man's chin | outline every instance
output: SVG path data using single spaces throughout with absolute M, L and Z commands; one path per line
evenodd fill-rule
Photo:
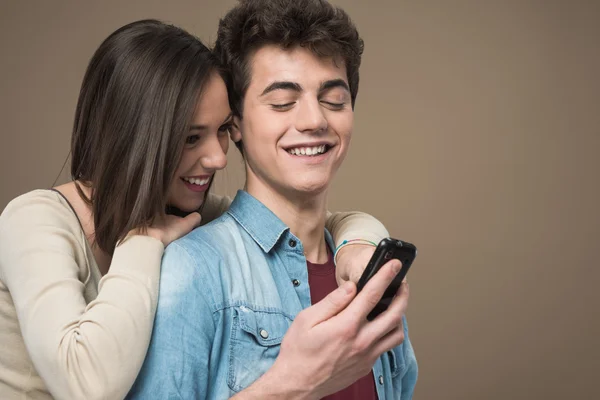
M 291 185 L 291 191 L 302 197 L 311 196 L 316 196 L 321 194 L 327 191 L 330 186 L 330 181 L 326 180 L 322 181 L 302 182 L 295 184 Z

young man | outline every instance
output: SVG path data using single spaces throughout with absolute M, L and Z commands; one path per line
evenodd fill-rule
M 331 182 L 347 152 L 353 128 L 353 109 L 358 87 L 358 75 L 363 43 L 346 13 L 324 1 L 296 0 L 243 1 L 221 20 L 216 49 L 228 70 L 230 101 L 238 117 L 239 130 L 232 135 L 244 155 L 247 177 L 245 190 L 238 193 L 227 214 L 172 244 L 164 255 L 159 302 L 153 337 L 146 361 L 130 397 L 224 399 L 235 395 L 241 399 L 259 398 L 358 399 L 411 399 L 417 376 L 417 364 L 403 319 L 408 294 L 405 283 L 389 309 L 370 323 L 365 318 L 401 265 L 391 261 L 352 302 L 356 288 L 351 282 L 336 291 L 332 241 L 325 227 L 327 194 Z

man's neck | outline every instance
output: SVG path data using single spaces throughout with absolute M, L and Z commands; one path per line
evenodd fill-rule
M 292 234 L 299 238 L 303 245 L 306 259 L 313 263 L 326 263 L 328 258 L 327 247 L 324 231 L 325 227 L 327 191 L 315 195 L 298 193 L 281 193 L 257 179 L 249 179 L 246 184 L 245 190 L 268 208 L 289 227 Z

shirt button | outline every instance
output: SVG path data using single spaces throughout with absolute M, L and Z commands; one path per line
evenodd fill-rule
M 260 335 L 263 339 L 267 339 L 269 337 L 269 333 L 266 330 L 262 329 L 261 329 L 259 333 Z
M 384 381 L 384 379 L 382 375 L 380 375 L 378 379 L 380 384 L 383 385 Z
M 295 248 L 297 244 L 297 243 L 294 239 L 290 239 L 289 242 L 288 241 L 290 247 Z
M 295 287 L 298 287 L 300 285 L 300 281 L 296 279 L 293 279 L 292 282 Z

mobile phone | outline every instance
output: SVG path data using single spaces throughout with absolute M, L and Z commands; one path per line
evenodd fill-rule
M 417 255 L 417 248 L 412 244 L 401 240 L 390 238 L 385 238 L 380 241 L 357 285 L 358 292 L 360 292 L 371 278 L 378 272 L 385 263 L 392 259 L 397 259 L 401 261 L 402 265 L 401 269 L 385 291 L 381 299 L 366 318 L 370 321 L 387 309 L 397 292 L 410 267 Z

